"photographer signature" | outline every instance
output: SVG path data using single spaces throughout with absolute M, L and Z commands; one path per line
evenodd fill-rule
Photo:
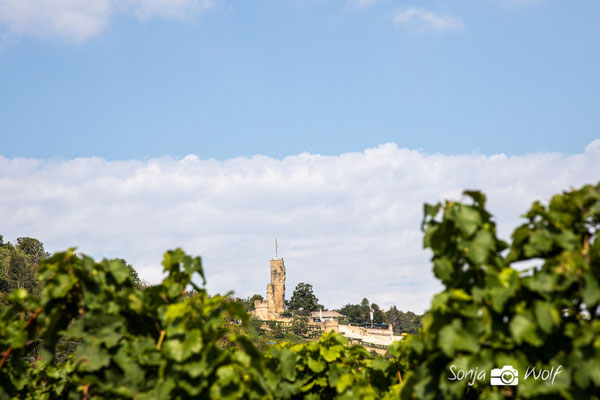
M 516 386 L 519 382 L 519 374 L 518 370 L 510 365 L 506 365 L 501 368 L 495 368 L 491 370 L 490 377 L 490 385 L 495 386 Z M 457 368 L 455 365 L 451 365 L 448 380 L 455 381 L 459 381 L 466 380 L 468 385 L 473 386 L 476 380 L 486 380 L 486 371 L 478 368 L 466 370 Z M 528 367 L 523 378 L 525 381 L 530 377 L 537 380 L 547 381 L 551 379 L 552 385 L 556 378 L 562 371 L 562 365 L 549 369 Z

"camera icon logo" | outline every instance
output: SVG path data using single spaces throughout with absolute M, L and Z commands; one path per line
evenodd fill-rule
M 518 371 L 511 366 L 504 366 L 501 368 L 496 368 L 491 370 L 490 379 L 490 385 L 497 386 L 509 385 L 514 386 L 518 385 Z

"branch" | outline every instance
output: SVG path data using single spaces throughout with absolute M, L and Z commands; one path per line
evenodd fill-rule
M 12 352 L 13 348 L 11 345 L 7 350 L 2 353 L 2 358 L 0 361 L 0 369 L 2 368 L 5 362 L 8 357 Z M 42 310 L 40 306 L 34 313 L 28 321 L 25 327 L 27 329 L 36 318 L 38 317 Z

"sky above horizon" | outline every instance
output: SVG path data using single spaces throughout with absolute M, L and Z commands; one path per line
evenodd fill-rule
M 258 154 L 279 158 L 304 152 L 329 155 L 356 152 L 388 142 L 429 153 L 456 154 L 522 154 L 547 151 L 575 154 L 599 135 L 600 52 L 598 48 L 600 3 L 592 1 L 564 2 L 545 0 L 434 0 L 418 1 L 368 0 L 257 0 L 249 2 L 223 0 L 0 0 L 0 154 L 8 157 L 63 158 L 98 156 L 111 160 L 193 155 L 221 160 Z
M 253 0 L 0 0 L 0 233 L 9 241 L 25 235 L 41 239 L 52 252 L 74 246 L 95 257 L 122 257 L 133 264 L 143 278 L 153 283 L 161 279 L 161 253 L 176 246 L 204 259 L 210 293 L 233 291 L 243 297 L 265 292 L 275 237 L 288 267 L 287 297 L 299 281 L 312 283 L 321 302 L 330 308 L 358 302 L 365 296 L 383 306 L 423 312 L 440 285 L 433 276 L 428 254 L 422 247 L 420 227 L 423 203 L 460 198 L 463 189 L 484 189 L 503 238 L 507 239 L 532 201 L 600 179 L 600 100 L 599 1 L 568 2 L 545 0 Z

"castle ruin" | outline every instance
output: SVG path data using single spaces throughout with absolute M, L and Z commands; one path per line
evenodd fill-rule
M 340 333 L 346 337 L 351 343 L 357 343 L 382 354 L 385 353 L 385 348 L 395 341 L 403 339 L 403 337 L 394 335 L 392 326 L 383 327 L 354 326 L 350 324 L 340 324 L 338 318 L 344 315 L 331 311 L 312 312 L 309 325 L 323 332 L 332 331 Z M 290 326 L 292 318 L 288 317 L 282 317 L 285 307 L 285 289 L 286 269 L 282 258 L 275 258 L 270 260 L 271 281 L 267 285 L 267 300 L 255 300 L 254 305 L 253 316 L 263 321 L 276 321 L 284 326 Z
M 284 311 L 285 303 L 285 285 L 286 271 L 283 258 L 270 259 L 271 282 L 267 284 L 267 300 L 256 300 L 254 313 L 257 318 L 264 320 L 271 320 L 279 318 Z

